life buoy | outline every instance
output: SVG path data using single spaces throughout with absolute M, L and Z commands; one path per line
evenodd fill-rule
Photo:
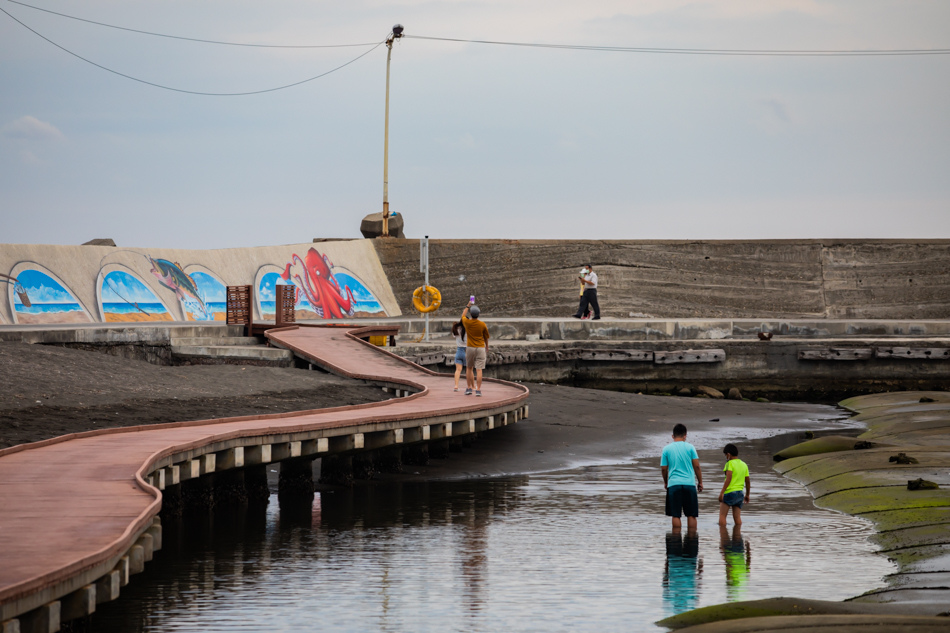
M 438 309 L 441 304 L 441 293 L 435 287 L 429 286 L 422 286 L 413 291 L 413 304 L 416 310 L 422 313 L 432 312 Z M 427 306 L 424 298 L 429 301 Z

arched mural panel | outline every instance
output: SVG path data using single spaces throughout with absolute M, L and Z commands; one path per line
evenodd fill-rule
M 85 308 L 70 289 L 50 271 L 35 263 L 30 262 L 17 265 L 12 275 L 24 292 L 16 292 L 14 286 L 10 286 L 8 297 L 15 322 L 19 324 L 40 324 L 85 323 L 93 321 Z
M 344 268 L 335 267 L 329 257 L 310 247 L 303 258 L 297 253 L 292 253 L 288 261 L 282 265 L 265 265 L 259 270 L 255 286 L 256 301 L 260 318 L 269 320 L 275 318 L 276 286 L 292 284 L 296 287 L 295 318 L 299 320 L 369 316 L 387 316 L 385 311 L 375 296 L 354 273 Z
M 109 265 L 109 272 L 100 271 L 100 282 L 97 287 L 100 314 L 104 322 L 133 322 L 170 321 L 174 320 L 168 308 L 144 282 L 133 273 L 116 265 Z
M 202 321 L 225 321 L 227 313 L 226 285 L 215 275 L 206 269 L 189 266 L 190 272 L 187 273 L 194 283 L 201 302 L 181 302 L 187 320 Z

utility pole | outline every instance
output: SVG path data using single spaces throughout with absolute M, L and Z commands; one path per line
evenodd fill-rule
M 390 215 L 388 197 L 388 159 L 389 137 L 389 99 L 390 71 L 392 47 L 394 40 L 402 37 L 404 28 L 401 24 L 396 24 L 386 41 L 387 51 L 386 82 L 385 105 L 384 159 L 383 207 L 382 216 L 382 237 L 389 237 L 388 219 Z

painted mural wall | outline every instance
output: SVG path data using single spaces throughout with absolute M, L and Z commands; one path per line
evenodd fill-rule
M 364 239 L 271 247 L 199 251 L 92 246 L 0 245 L 0 288 L 6 287 L 6 301 L 0 301 L 0 324 L 45 324 L 101 322 L 226 321 L 226 286 L 231 285 L 252 285 L 256 320 L 274 320 L 276 285 L 294 285 L 297 320 L 396 316 L 401 313 L 372 245 Z

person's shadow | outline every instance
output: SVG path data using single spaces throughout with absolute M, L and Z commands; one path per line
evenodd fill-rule
M 751 563 L 751 548 L 749 543 L 743 540 L 739 526 L 735 526 L 731 535 L 726 527 L 722 526 L 720 530 L 720 545 L 725 565 L 727 593 L 728 601 L 736 601 L 740 599 L 744 588 L 748 581 Z
M 699 540 L 696 531 L 687 531 L 685 537 L 679 530 L 666 534 L 666 560 L 663 578 L 663 600 L 665 605 L 674 615 L 696 608 L 699 600 L 700 588 L 700 577 L 703 567 L 702 559 L 698 556 Z

